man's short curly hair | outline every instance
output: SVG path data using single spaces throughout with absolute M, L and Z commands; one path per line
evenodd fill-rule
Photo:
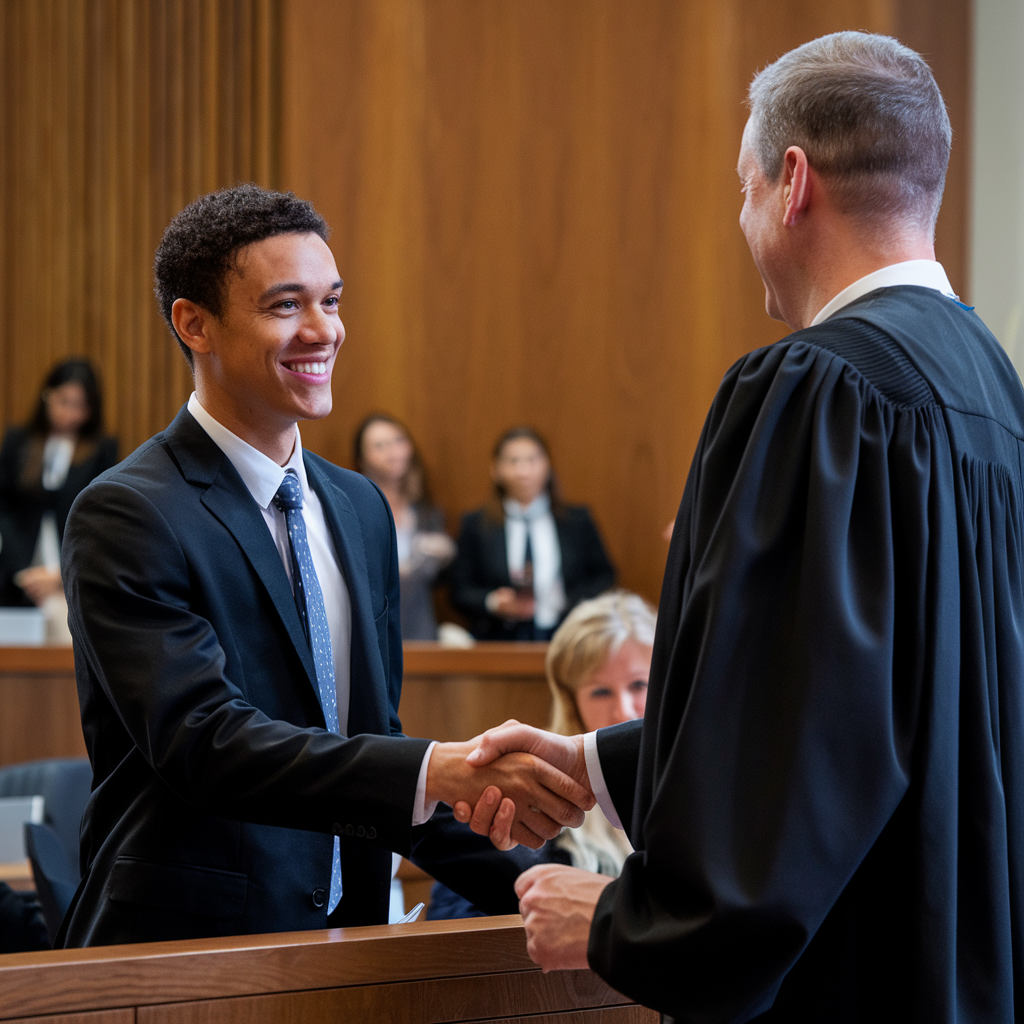
M 154 264 L 155 290 L 161 314 L 181 347 L 191 367 L 194 363 L 193 354 L 177 335 L 172 322 L 172 305 L 177 298 L 189 299 L 218 317 L 222 316 L 225 276 L 236 267 L 237 255 L 245 246 L 285 233 L 314 233 L 326 241 L 329 236 L 329 227 L 309 201 L 299 199 L 292 193 L 275 192 L 250 183 L 221 190 L 199 197 L 179 212 L 170 222 L 156 251 Z

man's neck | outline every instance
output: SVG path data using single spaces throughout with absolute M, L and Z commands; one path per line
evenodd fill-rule
M 866 230 L 858 225 L 840 222 L 827 231 L 821 233 L 806 247 L 796 270 L 802 278 L 802 286 L 795 289 L 794 300 L 784 312 L 786 323 L 796 331 L 809 326 L 819 311 L 832 299 L 850 285 L 867 275 L 888 266 L 912 260 L 935 260 L 934 244 L 930 233 L 917 229 L 892 226 L 888 229 Z
M 281 466 L 287 464 L 294 450 L 296 441 L 296 422 L 253 424 L 229 402 L 219 401 L 218 393 L 202 386 L 202 379 L 196 378 L 196 394 L 200 403 L 209 415 L 228 430 Z

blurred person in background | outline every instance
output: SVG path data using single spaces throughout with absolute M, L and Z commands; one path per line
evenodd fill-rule
M 59 362 L 45 378 L 34 413 L 26 425 L 8 428 L 0 453 L 0 604 L 6 606 L 38 605 L 45 608 L 50 601 L 63 602 L 60 569 L 60 547 L 68 514 L 77 494 L 94 478 L 117 462 L 117 440 L 103 434 L 102 396 L 95 371 L 87 360 L 75 358 Z
M 637 594 L 619 590 L 577 604 L 554 634 L 547 651 L 545 667 L 552 700 L 550 732 L 571 736 L 644 717 L 656 618 L 655 609 Z M 618 878 L 625 860 L 633 850 L 624 832 L 611 824 L 599 806 L 587 812 L 583 826 L 567 829 L 535 853 L 536 863 L 559 863 Z M 433 884 L 428 919 L 442 919 L 483 916 L 483 912 L 440 883 Z
M 431 503 L 427 481 L 421 458 L 408 430 L 398 420 L 383 414 L 375 414 L 363 419 L 354 437 L 354 462 L 357 470 L 376 484 L 384 494 L 391 508 L 395 523 L 400 576 L 401 632 L 403 640 L 436 640 L 438 635 L 432 592 L 440 574 L 455 557 L 455 544 L 445 532 L 443 511 Z
M 519 425 L 503 433 L 494 447 L 491 468 L 494 496 L 485 507 L 464 515 L 452 575 L 452 601 L 470 619 L 473 636 L 488 640 L 547 640 L 573 606 L 614 586 L 615 573 L 588 508 L 565 504 L 560 497 L 547 444 L 533 428 Z

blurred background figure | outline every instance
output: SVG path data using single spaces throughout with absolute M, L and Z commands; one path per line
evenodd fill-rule
M 491 466 L 494 497 L 486 506 L 463 517 L 456 560 L 452 570 L 452 602 L 471 619 L 470 631 L 480 640 L 548 640 L 567 612 L 578 603 L 613 587 L 616 575 L 588 509 L 561 502 L 548 447 L 536 431 L 523 425 L 504 432 L 495 446 Z
M 49 612 L 56 604 L 64 608 L 54 610 L 54 623 L 61 624 L 66 618 L 60 574 L 60 546 L 68 513 L 76 496 L 92 479 L 118 461 L 116 440 L 103 434 L 102 396 L 95 372 L 87 359 L 69 359 L 57 364 L 45 379 L 35 411 L 26 425 L 8 429 L 0 449 L 0 604 L 5 606 L 38 605 Z
M 549 730 L 564 735 L 573 735 L 644 717 L 656 618 L 655 610 L 637 594 L 618 590 L 581 603 L 573 609 L 555 633 L 548 648 L 545 668 L 553 700 Z M 615 877 L 621 873 L 623 862 L 633 850 L 624 832 L 614 827 L 596 805 L 579 828 L 567 830 L 536 852 L 537 863 L 561 863 Z M 433 884 L 428 919 L 440 919 L 482 916 L 482 912 L 440 883 Z
M 455 544 L 445 532 L 443 512 L 431 503 L 424 469 L 419 454 L 408 430 L 393 417 L 375 413 L 360 424 L 354 437 L 354 459 L 357 470 L 377 484 L 389 502 L 395 522 L 400 574 L 402 639 L 407 640 L 437 640 L 438 634 L 432 592 L 439 575 L 455 556 Z

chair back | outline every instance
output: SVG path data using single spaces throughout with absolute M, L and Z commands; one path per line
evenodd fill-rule
M 41 907 L 48 937 L 52 946 L 79 883 L 79 873 L 76 865 L 72 865 L 62 842 L 53 829 L 44 824 L 29 823 L 25 824 L 25 844 L 33 872 L 38 900 Z

